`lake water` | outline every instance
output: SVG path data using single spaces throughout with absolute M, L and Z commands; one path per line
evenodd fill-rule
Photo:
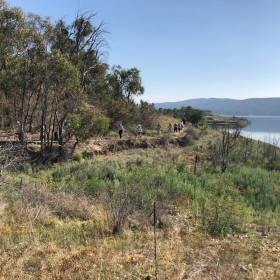
M 246 127 L 242 129 L 241 135 L 247 137 L 276 145 L 280 148 L 280 116 L 242 116 L 244 117 L 250 121 L 250 124 Z

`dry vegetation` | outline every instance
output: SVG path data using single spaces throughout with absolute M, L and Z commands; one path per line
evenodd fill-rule
M 157 279 L 276 279 L 280 279 L 280 265 L 279 220 L 266 214 L 264 224 L 257 214 L 248 213 L 253 210 L 246 210 L 242 224 L 238 231 L 230 230 L 225 234 L 215 236 L 208 231 L 202 221 L 203 215 L 207 218 L 191 194 L 179 190 L 166 189 L 164 180 L 169 180 L 163 174 L 163 167 L 173 161 L 175 165 L 169 165 L 170 182 L 176 183 L 173 173 L 179 178 L 185 172 L 192 173 L 194 155 L 201 155 L 200 171 L 209 169 L 208 152 L 212 142 L 218 134 L 214 131 L 202 132 L 190 128 L 188 136 L 183 134 L 178 143 L 170 142 L 148 148 L 124 149 L 120 152 L 101 154 L 91 159 L 78 158 L 76 163 L 58 164 L 48 169 L 34 173 L 27 166 L 24 173 L 5 173 L 1 182 L 0 211 L 0 279 L 155 279 L 155 273 L 153 217 L 153 198 L 158 197 L 156 234 L 157 240 Z M 149 190 L 155 187 L 154 196 L 146 197 L 141 192 L 141 176 L 148 178 L 149 185 L 145 186 Z M 209 180 L 208 188 L 215 188 L 223 178 L 216 177 Z M 101 176 L 109 186 L 94 186 L 94 179 Z M 153 166 L 149 174 L 137 173 L 137 169 Z M 191 183 L 195 185 L 203 174 L 199 173 L 198 177 L 188 175 Z M 136 184 L 129 183 L 131 179 L 124 169 L 130 170 Z M 86 183 L 89 178 L 92 185 L 85 187 Z M 181 145 L 187 137 L 186 145 Z M 146 210 L 140 211 L 139 205 Z M 122 192 L 115 192 L 119 187 Z M 114 233 L 115 225 L 119 226 Z M 93 171 L 100 167 L 103 171 L 98 170 Z M 212 210 L 206 206 L 206 211 Z M 72 181 L 75 176 L 77 181 Z
M 62 19 L 54 23 L 48 18 L 24 13 L 21 9 L 9 6 L 5 0 L 0 0 L 0 31 L 6 40 L 0 40 L 1 59 L 0 84 L 0 122 L 1 126 L 0 139 L 0 279 L 146 279 L 267 279 L 280 279 L 279 247 L 280 211 L 280 168 L 279 151 L 273 146 L 233 137 L 228 131 L 219 132 L 206 129 L 207 125 L 203 111 L 191 108 L 156 110 L 153 105 L 143 101 L 136 105 L 134 99 L 144 93 L 140 72 L 137 68 L 127 69 L 106 64 L 103 58 L 107 56 L 107 39 L 108 32 L 103 23 L 96 23 L 96 14 L 89 11 L 78 13 L 70 23 Z M 181 134 L 167 133 L 168 123 L 178 123 L 184 115 L 189 123 Z M 125 128 L 124 137 L 119 140 L 117 128 L 121 121 Z M 137 124 L 143 125 L 144 133 L 140 138 L 137 134 Z M 156 127 L 158 120 L 162 126 L 163 132 L 157 136 Z M 153 216 L 153 203 L 156 202 L 156 223 Z M 227 123 L 222 119 L 213 119 L 220 123 Z M 235 119 L 227 121 L 235 125 Z

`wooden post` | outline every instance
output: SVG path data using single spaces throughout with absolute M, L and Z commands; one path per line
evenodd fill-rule
M 155 268 L 155 278 L 156 280 L 158 279 L 158 275 L 157 260 L 157 246 L 156 231 L 156 219 L 157 221 L 156 212 L 156 202 L 154 202 L 154 252 Z
M 194 174 L 196 174 L 198 170 L 198 165 L 200 161 L 200 158 L 197 154 L 195 157 L 194 170 Z

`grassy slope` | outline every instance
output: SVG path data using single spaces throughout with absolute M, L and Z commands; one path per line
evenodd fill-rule
M 207 135 L 184 148 L 168 144 L 164 148 L 128 150 L 113 154 L 96 156 L 93 160 L 87 160 L 55 166 L 49 169 L 33 174 L 31 168 L 25 166 L 25 174 L 13 176 L 7 174 L 1 186 L 0 207 L 0 276 L 5 279 L 143 279 L 148 275 L 153 276 L 155 272 L 152 208 L 152 203 L 155 198 L 158 202 L 159 223 L 157 228 L 158 272 L 158 279 L 280 279 L 279 214 L 279 205 L 276 212 L 255 212 L 249 202 L 238 201 L 245 195 L 246 189 L 236 190 L 250 181 L 249 188 L 257 185 L 258 177 L 253 178 L 254 169 L 236 168 L 224 175 L 215 173 L 211 174 L 204 171 L 208 166 L 206 149 L 218 134 L 211 130 Z M 120 235 L 112 235 L 112 219 L 120 206 L 123 197 L 118 197 L 123 187 L 129 187 L 133 192 L 125 188 L 133 200 L 128 210 L 134 211 L 125 224 Z M 229 230 L 227 234 L 214 237 L 209 234 L 209 226 L 213 225 L 216 211 L 219 211 L 221 224 L 231 219 L 239 228 L 237 232 Z M 260 170 L 262 178 L 270 178 L 267 182 L 275 187 L 275 191 L 279 191 L 279 185 L 272 183 L 279 179 L 279 175 Z M 193 160 L 196 153 L 201 155 L 200 172 L 198 176 L 193 175 Z M 210 202 L 218 197 L 220 205 Z M 202 219 L 203 215 L 206 220 L 203 227 Z M 261 231 L 265 228 L 265 236 Z

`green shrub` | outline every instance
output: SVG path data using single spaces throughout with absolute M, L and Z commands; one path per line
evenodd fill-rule
M 203 215 L 206 216 L 202 217 L 205 222 L 205 227 L 208 233 L 213 236 L 226 236 L 229 232 L 234 231 L 239 231 L 242 224 L 242 216 L 244 219 L 244 212 L 241 205 L 237 202 L 233 201 L 230 197 L 213 197 L 206 201 L 206 203 Z
M 76 161 L 81 161 L 83 158 L 83 154 L 80 150 L 76 150 L 73 155 L 73 160 Z

